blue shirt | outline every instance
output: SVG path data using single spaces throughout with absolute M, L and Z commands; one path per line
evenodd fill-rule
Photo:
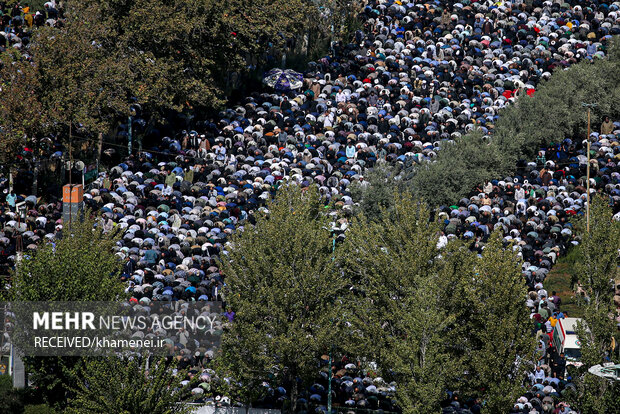
M 15 207 L 17 195 L 9 193 L 8 195 L 7 193 L 6 200 L 10 207 Z
M 144 260 L 149 263 L 152 264 L 156 263 L 158 256 L 157 252 L 155 250 L 151 249 L 149 250 L 147 250 L 144 254 Z

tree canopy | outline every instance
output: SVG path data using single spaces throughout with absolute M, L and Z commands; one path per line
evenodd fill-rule
M 40 84 L 33 67 L 29 64 L 23 62 L 17 52 L 8 52 L 0 55 L 0 91 L 3 97 L 3 103 L 0 107 L 0 160 L 3 165 L 13 164 L 16 160 L 22 147 L 26 145 L 28 139 L 37 135 L 40 131 L 43 120 L 41 104 L 37 94 L 40 88 Z
M 382 368 L 382 375 L 397 382 L 397 399 L 404 412 L 435 413 L 444 399 L 446 389 L 458 389 L 463 396 L 478 397 L 485 401 L 485 412 L 499 412 L 509 406 L 522 388 L 520 380 L 528 366 L 518 363 L 519 359 L 527 360 L 533 353 L 533 342 L 523 321 L 527 319 L 526 288 L 521 277 L 520 261 L 512 250 L 504 248 L 500 234 L 493 234 L 480 257 L 461 242 L 453 241 L 438 249 L 440 226 L 432 220 L 429 208 L 409 195 L 396 195 L 392 211 L 385 210 L 378 220 L 371 220 L 362 214 L 351 226 L 339 256 L 343 267 L 362 292 L 354 308 L 352 319 L 366 341 L 364 353 Z
M 570 397 L 585 414 L 604 412 L 617 412 L 620 408 L 617 396 L 620 391 L 620 382 L 597 377 L 586 371 L 589 367 L 610 361 L 617 362 L 612 355 L 612 344 L 620 339 L 614 318 L 615 314 L 614 293 L 614 281 L 618 276 L 618 251 L 620 247 L 620 223 L 611 219 L 613 212 L 605 198 L 597 196 L 592 198 L 590 232 L 586 230 L 585 217 L 578 221 L 577 228 L 582 240 L 580 247 L 580 261 L 576 263 L 575 269 L 582 287 L 586 294 L 586 299 L 580 303 L 583 310 L 583 323 L 578 323 L 577 334 L 581 342 L 581 350 L 583 366 L 575 372 L 576 392 Z
M 286 47 L 288 42 L 314 30 L 319 32 L 318 5 L 302 0 L 251 1 L 245 0 L 224 3 L 213 0 L 179 0 L 169 1 L 123 0 L 85 1 L 67 0 L 64 5 L 64 20 L 55 27 L 42 27 L 34 30 L 27 53 L 13 52 L 4 54 L 0 69 L 3 93 L 10 100 L 0 110 L 2 149 L 13 151 L 24 144 L 24 139 L 52 133 L 60 134 L 66 146 L 71 135 L 79 131 L 84 140 L 107 133 L 125 116 L 129 115 L 131 104 L 139 103 L 151 118 L 157 120 L 171 111 L 178 113 L 197 109 L 212 110 L 220 108 L 226 99 L 225 94 L 231 73 L 245 74 L 254 60 L 264 64 L 269 53 Z
M 223 259 L 223 268 L 227 276 L 226 299 L 236 313 L 232 329 L 223 337 L 222 354 L 228 361 L 228 369 L 241 379 L 247 378 L 247 368 L 254 369 L 255 385 L 268 376 L 278 378 L 291 389 L 291 410 L 295 410 L 300 382 L 305 383 L 315 375 L 317 357 L 330 351 L 344 321 L 340 303 L 346 301 L 347 285 L 333 259 L 333 241 L 330 235 L 330 218 L 326 215 L 316 187 L 302 189 L 294 185 L 279 187 L 277 199 L 268 204 L 268 212 L 258 217 L 255 227 L 247 227 L 232 239 L 228 254 Z M 252 361 L 249 368 L 246 361 Z M 252 386 L 248 383 L 241 386 Z
M 485 412 L 496 412 L 510 406 L 522 388 L 521 380 L 533 355 L 533 341 L 527 325 L 526 288 L 521 275 L 521 262 L 509 245 L 504 247 L 500 233 L 493 234 L 480 255 L 464 243 L 454 240 L 442 249 L 438 247 L 440 229 L 425 204 L 407 195 L 395 194 L 391 209 L 383 208 L 380 215 L 371 219 L 360 213 L 347 230 L 343 243 L 331 251 L 330 219 L 323 211 L 316 188 L 305 189 L 285 185 L 254 226 L 235 236 L 223 264 L 227 277 L 226 297 L 236 314 L 229 331 L 224 335 L 220 363 L 221 372 L 239 381 L 232 385 L 238 397 L 248 404 L 264 392 L 263 384 L 276 382 L 292 388 L 291 407 L 296 407 L 297 387 L 315 378 L 319 357 L 330 351 L 377 363 L 378 375 L 398 384 L 396 396 L 400 407 L 406 412 L 419 413 L 436 412 L 446 397 L 446 389 L 459 389 L 464 396 L 481 398 L 486 404 Z M 348 341 L 335 341 L 344 334 Z
M 397 398 L 404 411 L 414 413 L 435 412 L 444 396 L 448 378 L 452 376 L 454 367 L 443 342 L 446 327 L 452 319 L 441 306 L 441 294 L 436 288 L 438 274 L 436 264 L 439 259 L 436 246 L 438 226 L 430 221 L 430 212 L 423 204 L 414 201 L 409 195 L 395 198 L 391 214 L 384 209 L 378 220 L 372 220 L 363 214 L 351 226 L 339 256 L 343 267 L 357 286 L 362 291 L 353 312 L 355 327 L 361 331 L 364 338 L 364 352 L 372 360 L 376 360 L 386 378 L 398 381 Z
M 85 359 L 73 372 L 77 385 L 73 390 L 74 396 L 70 399 L 69 407 L 65 412 L 78 414 L 87 413 L 95 414 L 106 413 L 138 414 L 142 413 L 165 414 L 182 414 L 190 412 L 190 407 L 182 403 L 191 397 L 191 388 L 190 383 L 182 386 L 181 381 L 185 379 L 184 371 L 173 372 L 174 366 L 164 359 L 149 361 L 148 358 L 105 357 Z
M 121 263 L 112 250 L 119 236 L 118 232 L 104 233 L 100 226 L 94 228 L 97 219 L 87 213 L 83 221 L 74 221 L 70 227 L 66 222 L 62 239 L 43 243 L 35 252 L 27 252 L 18 263 L 12 275 L 10 290 L 4 293 L 9 300 L 22 302 L 53 301 L 116 301 L 123 297 L 124 287 L 119 278 Z M 66 405 L 66 392 L 73 379 L 66 374 L 80 361 L 78 357 L 33 357 L 25 359 L 30 375 L 30 380 L 36 384 L 36 395 L 48 404 L 62 406 Z
M 121 299 L 124 288 L 119 276 L 121 263 L 112 250 L 119 236 L 118 232 L 104 233 L 100 226 L 93 228 L 97 219 L 87 214 L 83 221 L 75 221 L 69 229 L 67 223 L 63 239 L 42 244 L 36 251 L 25 253 L 12 276 L 8 299 L 18 301 L 111 301 Z

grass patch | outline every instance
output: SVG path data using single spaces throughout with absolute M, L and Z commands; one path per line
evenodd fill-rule
M 572 276 L 570 272 L 571 266 L 566 263 L 558 263 L 547 276 L 544 283 L 546 289 L 550 296 L 552 291 L 556 291 L 561 300 L 561 311 L 567 311 L 570 317 L 583 317 L 582 310 L 577 304 L 574 292 L 571 286 L 571 280 Z
M 54 409 L 49 406 L 45 404 L 40 404 L 42 405 L 28 405 L 24 407 L 24 414 L 55 414 L 57 413 Z
M 580 258 L 580 253 L 578 248 L 573 248 L 569 250 L 568 254 L 561 258 L 549 273 L 546 278 L 544 284 L 545 288 L 550 296 L 552 291 L 556 291 L 561 300 L 561 311 L 567 311 L 570 317 L 583 317 L 583 310 L 578 306 L 576 297 L 572 287 L 575 279 L 574 265 Z

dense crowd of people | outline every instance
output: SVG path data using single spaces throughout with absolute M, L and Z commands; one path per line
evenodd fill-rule
M 29 44 L 33 28 L 44 26 L 55 26 L 58 20 L 62 18 L 62 9 L 56 0 L 51 0 L 44 3 L 40 9 L 35 10 L 31 8 L 29 3 L 0 1 L 0 52 L 9 48 L 13 48 L 25 51 Z
M 122 277 L 135 301 L 192 300 L 220 300 L 225 278 L 216 260 L 227 248 L 228 236 L 254 220 L 283 182 L 295 182 L 304 187 L 317 184 L 324 199 L 346 210 L 354 205 L 349 189 L 352 182 L 363 182 L 364 171 L 379 162 L 394 164 L 408 160 L 418 163 L 431 161 L 446 143 L 476 129 L 491 135 L 500 110 L 522 95 L 533 95 L 539 82 L 576 62 L 604 57 L 611 35 L 620 33 L 619 5 L 590 1 L 440 1 L 422 3 L 376 0 L 368 1 L 361 15 L 365 25 L 350 43 L 337 42 L 330 55 L 309 64 L 301 90 L 250 95 L 239 106 L 222 111 L 217 118 L 196 122 L 195 129 L 162 139 L 146 151 L 129 157 L 98 177 L 85 195 L 85 206 L 102 212 L 101 226 L 107 231 L 120 226 L 124 232 L 115 252 L 123 262 Z M 576 240 L 571 218 L 585 209 L 587 155 L 585 141 L 568 136 L 565 140 L 540 150 L 537 159 L 519 163 L 513 177 L 491 177 L 468 197 L 438 208 L 439 216 L 445 223 L 441 244 L 454 236 L 471 241 L 471 249 L 480 251 L 493 229 L 502 228 L 506 243 L 513 241 L 524 261 L 523 272 L 530 291 L 531 324 L 543 339 L 553 318 L 559 317 L 560 303 L 543 289 L 545 275 Z M 34 250 L 41 243 L 63 237 L 62 204 L 14 194 L 5 180 L 0 247 L 0 272 L 5 275 L 14 265 L 18 233 L 24 250 Z M 620 220 L 620 124 L 605 119 L 598 132 L 591 135 L 590 192 L 606 194 Z M 394 410 L 393 387 L 347 360 L 335 364 L 334 402 L 346 407 Z M 572 385 L 562 370 L 548 368 L 563 358 L 554 354 L 534 374 L 533 388 L 516 403 L 513 412 L 572 412 L 560 397 Z M 59 15 L 54 1 L 42 12 L 2 7 L 0 47 L 26 47 L 31 26 L 51 23 Z M 323 371 L 315 384 L 302 396 L 301 405 L 326 411 L 327 375 Z M 444 412 L 479 413 L 480 401 L 459 401 L 456 393 Z M 287 397 L 285 388 L 274 386 L 264 404 L 276 407 Z M 14 205 L 25 200 L 28 214 L 24 221 L 18 220 Z M 227 317 L 232 321 L 235 314 L 228 310 Z M 189 356 L 187 364 L 199 364 Z

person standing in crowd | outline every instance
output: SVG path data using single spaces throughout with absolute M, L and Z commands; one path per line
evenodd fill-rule
M 7 194 L 5 199 L 11 211 L 15 211 L 16 205 L 17 196 L 14 191 L 13 189 L 10 189 Z
M 220 141 L 215 149 L 216 159 L 219 161 L 225 161 L 226 157 L 226 153 L 227 151 L 225 146 L 224 148 L 223 142 Z
M 349 141 L 347 144 L 345 152 L 347 158 L 350 159 L 355 159 L 357 154 L 356 148 L 355 147 L 352 142 L 353 141 Z
M 537 365 L 534 371 L 531 375 L 532 379 L 532 384 L 534 384 L 538 382 L 542 383 L 545 377 L 545 373 L 541 366 L 542 365 Z
M 603 123 L 601 125 L 600 131 L 601 135 L 608 135 L 612 133 L 614 129 L 614 125 L 611 121 L 609 117 L 610 116 L 605 116 L 604 119 Z
M 562 351 L 559 355 L 556 355 L 551 365 L 554 376 L 558 378 L 562 378 L 562 380 L 565 376 L 566 366 L 566 362 L 565 355 Z
M 229 322 L 233 322 L 234 321 L 235 313 L 232 309 L 233 308 L 228 307 L 224 315 L 228 320 Z

